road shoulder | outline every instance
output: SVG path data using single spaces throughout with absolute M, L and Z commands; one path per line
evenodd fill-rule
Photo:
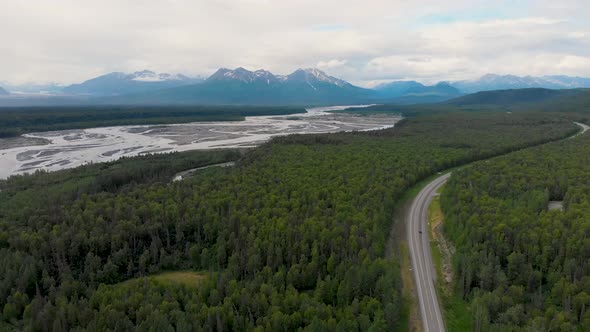
M 456 283 L 452 261 L 455 250 L 451 242 L 445 238 L 443 229 L 444 221 L 444 214 L 441 208 L 440 201 L 440 193 L 444 190 L 444 186 L 436 192 L 439 195 L 434 198 L 429 208 L 429 222 L 431 238 L 431 251 L 439 282 L 436 283 L 436 288 L 443 310 L 445 322 L 449 331 L 472 331 L 472 316 L 469 304 L 455 293 Z

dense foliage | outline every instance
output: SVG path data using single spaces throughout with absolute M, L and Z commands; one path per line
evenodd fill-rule
M 441 199 L 446 216 L 445 230 L 457 247 L 455 258 L 458 293 L 471 302 L 474 323 L 478 331 L 590 331 L 590 177 L 590 136 L 586 134 L 576 138 L 525 150 L 476 164 L 455 173 L 447 185 Z M 548 201 L 563 201 L 564 211 L 548 210 Z
M 146 171 L 144 176 L 133 176 L 153 167 L 152 158 L 168 158 L 171 166 L 185 154 L 129 159 L 120 164 L 115 163 L 46 174 L 11 178 L 1 185 L 0 200 L 0 305 L 4 329 L 60 331 L 70 329 L 105 330 L 155 330 L 267 330 L 308 328 L 315 330 L 392 330 L 399 321 L 401 285 L 397 262 L 383 258 L 396 201 L 408 187 L 440 170 L 476 159 L 563 137 L 578 130 L 571 122 L 540 115 L 458 114 L 405 119 L 397 128 L 374 132 L 283 136 L 248 153 L 233 169 L 207 169 L 186 181 L 174 183 L 157 182 L 157 172 Z M 185 286 L 163 287 L 145 281 L 110 285 L 165 270 L 208 271 L 209 277 L 189 292 Z M 132 170 L 128 176 L 118 177 L 111 169 Z
M 125 125 L 161 124 L 194 122 L 199 121 L 220 121 L 241 120 L 246 116 L 275 115 L 285 115 L 305 112 L 304 108 L 286 107 L 223 106 L 83 106 L 77 107 L 64 106 L 60 107 L 24 107 L 0 108 L 0 138 L 17 136 L 29 132 L 34 132 Z

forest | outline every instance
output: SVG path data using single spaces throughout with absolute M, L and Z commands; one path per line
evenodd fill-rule
M 457 247 L 454 262 L 456 273 L 456 293 L 470 303 L 474 326 L 476 331 L 590 331 L 590 177 L 590 135 L 585 134 L 574 138 L 524 150 L 483 162 L 479 162 L 455 172 L 442 193 L 441 201 L 445 216 L 444 231 Z M 550 201 L 563 202 L 563 209 L 548 209 Z
M 146 156 L 51 173 L 41 172 L 0 181 L 0 330 L 51 331 L 98 331 L 289 330 L 394 331 L 402 319 L 401 280 L 397 258 L 385 259 L 385 250 L 397 201 L 409 187 L 443 169 L 569 136 L 579 130 L 571 121 L 544 114 L 471 113 L 457 112 L 452 114 L 419 116 L 402 120 L 395 128 L 377 131 L 279 137 L 242 155 L 241 151 L 215 151 Z M 182 182 L 169 182 L 175 171 L 238 158 L 235 168 L 209 168 Z M 168 270 L 197 274 L 199 282 L 180 282 L 155 277 Z M 583 264 L 574 260 L 574 269 Z M 571 299 L 572 309 L 578 301 Z
M 535 113 L 542 112 L 559 117 L 565 117 L 586 123 L 590 123 L 590 113 L 587 108 L 590 103 L 590 89 L 549 90 L 545 89 L 519 89 L 512 90 L 486 91 L 467 95 L 444 102 L 433 104 L 399 105 L 376 105 L 364 108 L 351 108 L 339 111 L 352 113 L 365 114 L 395 113 L 408 117 L 424 114 L 447 114 L 459 111 L 468 112 L 488 112 Z
M 183 123 L 202 121 L 238 121 L 247 116 L 276 115 L 286 115 L 306 112 L 304 108 L 290 107 L 238 106 L 61 106 L 59 107 L 10 107 L 0 108 L 0 138 L 19 136 L 24 133 L 72 129 L 79 129 L 110 126 Z

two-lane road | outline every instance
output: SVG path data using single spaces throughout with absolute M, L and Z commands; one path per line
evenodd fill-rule
M 431 254 L 428 218 L 428 210 L 434 196 L 438 190 L 450 178 L 450 172 L 437 178 L 422 189 L 413 202 L 409 211 L 407 218 L 408 223 L 407 227 L 409 246 L 415 283 L 417 291 L 420 308 L 420 313 L 424 332 L 441 332 L 446 330 L 435 287 L 436 273 Z
M 431 253 L 430 242 L 430 229 L 428 223 L 428 210 L 435 194 L 447 181 L 452 173 L 448 173 L 438 177 L 421 190 L 412 203 L 407 216 L 407 235 L 414 277 L 420 308 L 420 313 L 424 332 L 435 332 L 446 331 L 444 321 L 439 303 L 435 285 L 436 279 L 436 272 Z M 590 130 L 590 126 L 581 123 L 575 122 L 581 129 L 579 132 L 569 137 L 570 139 L 585 133 Z

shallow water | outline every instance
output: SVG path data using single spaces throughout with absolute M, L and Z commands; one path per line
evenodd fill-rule
M 102 162 L 115 160 L 124 156 L 133 156 L 148 153 L 156 153 L 205 149 L 251 147 L 261 144 L 274 136 L 291 134 L 322 133 L 345 131 L 361 131 L 382 129 L 391 127 L 402 118 L 395 116 L 361 116 L 339 113 L 328 113 L 327 111 L 344 109 L 350 106 L 340 106 L 307 109 L 307 113 L 285 116 L 268 116 L 246 117 L 244 121 L 218 122 L 200 122 L 184 124 L 131 126 L 122 126 L 60 131 L 26 134 L 19 138 L 7 140 L 0 139 L 0 179 L 13 175 L 43 169 L 50 171 L 79 166 L 91 162 Z

